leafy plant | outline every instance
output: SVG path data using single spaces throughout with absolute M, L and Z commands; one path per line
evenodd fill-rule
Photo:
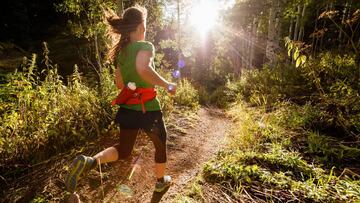
M 198 92 L 187 79 L 182 79 L 178 84 L 177 88 L 177 92 L 174 98 L 175 103 L 181 106 L 185 106 L 193 108 L 198 108 L 199 106 L 199 96 Z
M 17 71 L 9 76 L 9 81 L 2 90 L 1 98 L 5 103 L 3 104 L 0 119 L 1 123 L 0 128 L 0 153 L 2 157 L 1 165 L 5 166 L 11 164 L 21 161 L 25 163 L 35 163 L 48 158 L 53 155 L 66 150 L 70 147 L 77 145 L 83 141 L 91 140 L 100 134 L 100 130 L 110 124 L 111 116 L 111 112 L 106 112 L 101 104 L 101 100 L 95 89 L 88 88 L 82 81 L 82 77 L 76 66 L 73 75 L 70 77 L 68 85 L 64 85 L 58 73 L 56 68 L 48 64 L 47 68 L 40 72 L 37 69 L 37 55 L 34 54 L 31 60 L 26 60 L 25 71 L 21 72 Z

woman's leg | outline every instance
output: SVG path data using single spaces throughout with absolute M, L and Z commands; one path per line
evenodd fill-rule
M 159 126 L 159 124 L 154 125 L 151 129 L 145 130 L 148 136 L 149 136 L 155 147 L 155 174 L 158 179 L 163 177 L 165 173 L 166 164 L 167 160 L 166 149 L 166 133 L 165 126 L 161 122 Z
M 124 129 L 120 130 L 120 132 L 119 143 L 112 147 L 110 147 L 100 152 L 93 157 L 99 164 L 117 161 L 119 159 L 124 159 L 128 158 L 131 154 L 133 147 L 134 146 L 139 129 Z
M 154 112 L 155 116 L 154 122 L 150 127 L 150 128 L 145 129 L 145 131 L 150 138 L 153 143 L 155 147 L 155 174 L 158 181 L 157 182 L 155 186 L 155 191 L 160 192 L 161 192 L 170 186 L 171 180 L 170 176 L 165 176 L 165 172 L 167 159 L 166 148 L 166 140 L 167 134 L 164 122 L 162 118 L 162 113 L 160 112 Z
M 90 157 L 82 155 L 79 156 L 74 159 L 70 172 L 66 178 L 65 182 L 66 190 L 70 192 L 74 192 L 76 188 L 80 175 L 84 172 L 86 172 L 96 167 L 97 164 L 113 162 L 119 159 L 125 159 L 130 156 L 137 137 L 138 129 L 124 129 L 120 131 L 119 143 L 114 146 L 106 149 L 100 152 L 93 157 Z
M 118 160 L 118 152 L 116 148 L 114 147 L 110 147 L 100 152 L 93 157 L 95 160 L 96 158 L 97 163 L 100 164 L 104 163 L 113 162 L 117 160 Z
M 156 177 L 158 180 L 163 178 L 165 174 L 166 164 L 167 163 L 155 163 L 155 173 Z
M 100 159 L 101 163 L 106 163 L 104 162 L 109 161 L 121 159 L 126 159 L 131 155 L 139 130 L 140 129 L 120 129 L 120 135 L 118 143 L 109 149 L 109 151 L 108 151 L 102 155 L 96 156 L 98 155 L 93 156 L 99 161 Z M 104 161 L 101 159 L 105 159 Z
M 166 163 L 167 159 L 166 154 L 166 132 L 165 127 L 162 123 L 162 126 L 164 127 L 158 126 L 154 128 L 149 132 L 147 132 L 148 135 L 154 144 L 155 148 L 155 173 L 157 180 L 156 184 L 155 185 L 155 191 L 158 192 L 162 192 L 168 188 L 170 186 L 171 182 L 171 177 L 167 175 L 165 175 Z

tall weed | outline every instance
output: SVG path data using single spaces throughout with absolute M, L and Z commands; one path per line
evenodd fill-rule
M 10 80 L 6 87 L 2 92 L 1 97 L 4 102 L 2 109 L 0 119 L 1 120 L 0 131 L 0 147 L 1 165 L 14 162 L 34 163 L 47 158 L 55 154 L 66 150 L 87 140 L 95 137 L 100 134 L 100 130 L 107 125 L 110 120 L 111 116 L 102 108 L 100 99 L 96 91 L 83 84 L 80 73 L 76 67 L 67 85 L 64 85 L 57 71 L 56 67 L 49 67 L 41 72 L 37 71 L 37 57 L 34 53 L 33 58 L 25 64 L 26 68 L 24 72 L 16 72 L 10 76 Z

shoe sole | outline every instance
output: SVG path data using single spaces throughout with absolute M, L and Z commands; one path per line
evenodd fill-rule
M 84 160 L 84 157 L 79 157 L 81 158 L 76 158 L 73 163 L 73 167 L 70 172 L 66 179 L 65 184 L 66 190 L 69 192 L 74 192 L 76 188 L 78 180 L 85 167 L 86 157 Z

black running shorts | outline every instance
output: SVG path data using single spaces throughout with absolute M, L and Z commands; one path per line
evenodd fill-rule
M 119 159 L 125 159 L 130 156 L 131 153 L 136 140 L 136 137 L 140 129 L 143 129 L 150 138 L 153 143 L 155 147 L 155 163 L 165 163 L 167 159 L 166 154 L 166 140 L 167 134 L 161 111 L 147 111 L 145 114 L 141 111 L 132 110 L 124 108 L 120 108 L 117 113 L 115 121 L 119 124 L 120 128 L 120 137 L 119 142 L 114 146 L 117 150 L 119 155 Z

